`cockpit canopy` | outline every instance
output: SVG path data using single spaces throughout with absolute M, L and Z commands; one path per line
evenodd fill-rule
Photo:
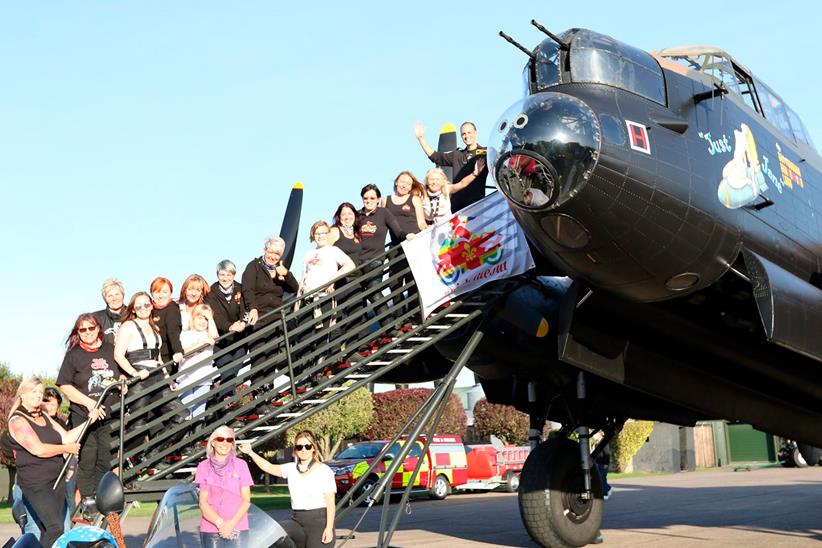
M 570 45 L 570 52 L 565 52 L 557 42 L 549 37 L 534 49 L 533 73 L 531 62 L 525 67 L 526 89 L 528 94 L 540 92 L 560 83 L 599 83 L 626 90 L 666 106 L 666 97 L 664 76 L 658 62 L 648 53 L 598 33 L 584 29 L 572 29 L 562 34 L 560 38 Z
M 526 96 L 547 90 L 559 84 L 576 83 L 593 83 L 604 84 L 628 91 L 665 106 L 667 102 L 664 73 L 654 55 L 587 29 L 571 29 L 558 36 L 563 45 L 549 37 L 533 49 L 533 60 L 526 64 L 523 74 Z M 746 105 L 764 117 L 789 139 L 815 148 L 808 132 L 798 115 L 772 90 L 726 52 L 713 46 L 698 45 L 664 49 L 657 56 L 683 65 L 690 69 L 707 75 L 741 98 Z
M 739 63 L 728 53 L 716 47 L 705 45 L 695 45 L 663 49 L 657 54 L 661 57 L 681 64 L 692 70 L 708 75 L 727 89 L 741 97 L 746 105 L 763 116 L 788 138 L 815 148 L 808 132 L 798 115 L 775 93 L 765 84 Z

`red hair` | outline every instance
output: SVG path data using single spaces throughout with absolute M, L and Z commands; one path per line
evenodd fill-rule
M 164 285 L 168 285 L 170 292 L 173 292 L 173 286 L 170 280 L 166 279 L 168 278 L 158 276 L 151 282 L 150 287 L 150 292 L 153 293 L 160 290 Z

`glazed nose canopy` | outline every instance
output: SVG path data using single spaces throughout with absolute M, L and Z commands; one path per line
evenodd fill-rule
M 542 92 L 528 97 L 512 105 L 497 122 L 489 143 L 488 152 L 492 175 L 499 189 L 516 205 L 525 209 L 547 209 L 561 204 L 576 194 L 589 178 L 598 158 L 601 132 L 597 117 L 587 104 L 577 98 L 557 92 Z

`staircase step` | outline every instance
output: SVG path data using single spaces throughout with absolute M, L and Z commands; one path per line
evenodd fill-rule
M 390 361 L 373 361 L 368 364 L 370 365 L 381 366 L 385 365 L 389 365 L 394 362 Z
M 305 412 L 296 412 L 292 413 L 282 413 L 277 416 L 279 417 L 285 417 L 289 418 L 302 416 Z
M 274 430 L 280 427 L 276 426 L 257 426 L 259 427 L 254 427 L 250 430 L 255 431 L 266 431 L 266 432 Z
M 346 387 L 326 387 L 321 390 L 331 392 L 336 391 L 344 391 L 349 389 Z
M 404 354 L 412 352 L 413 349 L 404 349 L 400 348 L 398 349 L 392 349 L 387 351 L 387 353 L 395 353 Z
M 450 318 L 457 318 L 459 319 L 464 318 L 469 316 L 469 314 L 463 313 L 450 313 L 445 315 L 445 317 Z
M 367 378 L 371 376 L 371 374 L 350 374 L 345 376 L 348 379 L 360 379 Z
M 431 337 L 410 337 L 405 341 L 412 342 L 425 342 L 429 341 L 433 338 Z
M 328 400 L 316 399 L 311 399 L 307 400 L 304 400 L 299 403 L 304 404 L 321 404 L 326 402 Z

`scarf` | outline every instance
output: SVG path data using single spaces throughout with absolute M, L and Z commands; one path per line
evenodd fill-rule
M 231 286 L 228 287 L 230 288 L 223 288 L 223 286 L 218 283 L 218 287 L 226 301 L 230 301 L 232 299 L 234 291 L 234 283 L 232 282 Z
M 215 474 L 220 478 L 224 477 L 226 471 L 229 467 L 228 464 L 233 464 L 233 460 L 237 457 L 231 453 L 229 454 L 224 462 L 219 462 L 213 454 L 208 457 L 209 462 Z
M 88 345 L 82 341 L 77 342 L 79 345 L 84 351 L 89 352 L 94 352 L 98 351 L 101 347 L 102 346 L 102 342 L 98 340 L 95 344 L 97 346 L 89 345 Z
M 263 256 L 262 258 L 261 256 L 260 261 L 261 263 L 268 272 L 270 272 L 274 271 L 277 267 L 277 265 L 269 265 Z

